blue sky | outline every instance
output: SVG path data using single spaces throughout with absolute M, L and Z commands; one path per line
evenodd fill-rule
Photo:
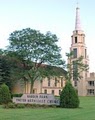
M 18 30 L 29 27 L 32 29 L 40 30 L 42 33 L 46 33 L 46 31 L 50 31 L 55 34 L 56 34 L 59 39 L 58 45 L 62 48 L 62 55 L 66 61 L 65 54 L 67 52 L 69 52 L 69 49 L 71 45 L 71 37 L 72 33 L 75 28 L 75 19 L 76 1 L 78 0 L 0 0 L 0 48 L 5 48 L 6 45 L 8 45 L 8 40 L 9 34 L 13 32 L 14 30 Z M 91 72 L 95 71 L 95 53 L 94 55 L 95 47 L 94 43 L 95 39 L 95 12 L 95 0 L 79 0 L 80 14 L 81 18 L 82 28 L 83 29 L 86 36 L 85 42 L 88 49 L 88 53 L 90 61 L 90 70 Z

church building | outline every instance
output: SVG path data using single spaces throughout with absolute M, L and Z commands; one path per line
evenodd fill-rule
M 85 42 L 85 34 L 81 27 L 80 16 L 80 10 L 78 6 L 76 9 L 75 29 L 71 37 L 71 44 L 70 51 L 73 51 L 74 52 L 74 56 L 71 60 L 72 62 L 74 61 L 81 56 L 83 56 L 83 62 L 84 64 L 88 64 L 89 66 L 89 58 L 87 54 L 87 48 Z M 59 78 L 55 77 L 46 78 L 41 81 L 35 81 L 33 91 L 35 93 L 40 93 L 53 94 L 59 96 L 61 91 L 65 85 L 66 80 L 65 80 L 64 76 L 60 76 Z M 74 87 L 78 90 L 78 95 L 81 96 L 94 96 L 95 94 L 95 73 L 89 73 L 89 71 L 84 71 L 81 73 L 82 77 L 80 80 L 76 81 L 73 79 L 72 78 L 72 83 Z M 13 93 L 30 93 L 30 84 L 29 82 L 25 84 L 20 84 L 20 82 L 21 81 L 17 82 L 13 88 Z

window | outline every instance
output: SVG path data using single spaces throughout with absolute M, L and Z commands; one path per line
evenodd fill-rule
M 33 88 L 33 93 L 34 95 L 35 91 Z
M 74 58 L 77 58 L 77 48 L 74 48 L 73 51 Z
M 57 87 L 57 78 L 55 76 L 55 87 Z
M 61 90 L 59 90 L 59 96 L 61 94 Z
M 61 78 L 61 87 L 63 87 L 63 78 Z
M 48 86 L 50 86 L 50 76 L 48 79 Z
M 85 76 L 87 79 L 87 72 L 85 72 Z
M 47 94 L 47 90 L 45 88 L 44 93 Z
M 74 84 L 75 88 L 77 85 L 77 81 L 75 79 Z
M 37 89 L 33 89 L 33 94 L 37 93 Z
M 88 81 L 88 85 L 90 86 L 94 86 L 94 81 Z
M 77 77 L 78 73 L 78 67 L 75 60 L 74 62 L 73 60 L 73 80 L 76 81 L 79 79 Z
M 52 94 L 54 94 L 54 90 L 52 90 Z
M 87 95 L 94 95 L 94 89 L 88 89 L 87 93 L 89 94 Z
M 77 43 L 77 37 L 75 37 L 75 43 Z
M 85 59 L 87 55 L 87 50 L 85 48 Z
M 85 41 L 85 37 L 83 37 L 83 44 Z

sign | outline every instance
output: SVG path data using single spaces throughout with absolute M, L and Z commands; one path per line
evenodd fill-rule
M 54 95 L 50 94 L 23 94 L 22 97 L 13 97 L 13 102 L 16 103 L 30 104 L 40 104 L 53 105 L 59 105 L 60 103 L 59 99 L 54 97 Z

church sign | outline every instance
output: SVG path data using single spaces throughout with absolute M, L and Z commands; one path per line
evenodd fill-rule
M 59 99 L 54 97 L 54 95 L 50 94 L 23 94 L 22 97 L 13 97 L 13 102 L 16 103 L 30 104 L 38 104 L 43 105 L 41 104 L 50 105 L 59 105 L 60 103 Z

